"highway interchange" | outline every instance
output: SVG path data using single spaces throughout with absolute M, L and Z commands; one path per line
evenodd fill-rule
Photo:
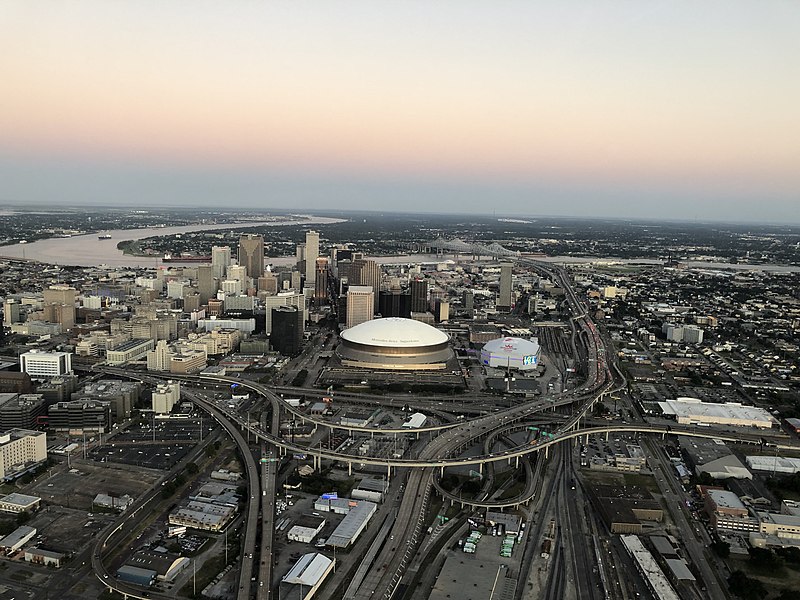
M 564 269 L 523 260 L 563 287 L 570 313 L 570 344 L 575 357 L 583 357 L 584 382 L 549 397 L 501 407 L 496 401 L 473 397 L 469 403 L 432 403 L 426 400 L 338 394 L 339 402 L 358 401 L 398 408 L 406 403 L 437 417 L 440 423 L 413 431 L 420 446 L 415 456 L 395 458 L 364 456 L 286 440 L 280 434 L 280 421 L 284 418 L 313 422 L 319 428 L 385 436 L 409 435 L 408 429 L 345 426 L 306 413 L 286 401 L 282 393 L 298 392 L 297 388 L 273 388 L 239 378 L 183 376 L 185 394 L 220 423 L 238 445 L 245 460 L 249 490 L 240 567 L 238 600 L 277 598 L 273 572 L 274 505 L 278 462 L 268 461 L 257 466 L 251 446 L 241 433 L 246 432 L 260 443 L 260 455 L 270 458 L 288 454 L 306 454 L 318 466 L 326 459 L 349 468 L 364 464 L 385 467 L 388 476 L 399 480 L 402 492 L 393 522 L 385 526 L 388 540 L 370 552 L 372 568 L 361 566 L 362 579 L 357 589 L 348 590 L 349 598 L 394 598 L 416 554 L 430 519 L 429 508 L 434 493 L 463 506 L 520 508 L 532 516 L 531 502 L 538 496 L 540 515 L 556 512 L 560 526 L 551 561 L 552 566 L 543 597 L 556 599 L 569 595 L 588 599 L 617 597 L 608 581 L 609 572 L 593 542 L 591 521 L 575 501 L 574 468 L 570 453 L 573 443 L 590 435 L 612 435 L 623 432 L 640 434 L 694 436 L 743 443 L 761 444 L 758 435 L 716 433 L 689 427 L 647 425 L 643 423 L 597 424 L 589 419 L 595 403 L 626 388 L 626 381 L 616 366 L 611 344 L 604 340 L 575 294 Z M 448 467 L 475 466 L 482 472 L 489 463 L 523 463 L 526 480 L 523 492 L 509 501 L 465 500 L 448 492 L 437 482 Z M 140 592 L 112 578 L 103 563 L 103 555 L 131 528 L 158 492 L 156 487 L 98 539 L 91 562 L 96 575 L 106 586 L 134 598 L 146 597 Z M 192 387 L 227 386 L 237 383 L 271 408 L 271 422 L 254 423 L 239 410 L 192 392 Z M 524 429 L 538 416 L 551 415 L 555 410 L 561 418 L 553 422 L 551 436 L 520 444 L 494 451 L 494 440 Z M 102 367 L 102 372 L 154 382 L 159 375 Z M 541 520 L 532 524 L 536 535 L 529 531 L 532 543 L 536 544 L 546 525 Z M 483 442 L 478 455 L 463 455 L 464 450 Z M 546 460 L 552 460 L 552 476 L 543 481 Z M 720 598 L 718 586 L 711 586 L 709 597 Z M 529 580 L 529 573 L 519 572 L 519 583 Z M 321 395 L 324 390 L 298 390 Z M 716 582 L 711 573 L 704 573 L 704 577 Z

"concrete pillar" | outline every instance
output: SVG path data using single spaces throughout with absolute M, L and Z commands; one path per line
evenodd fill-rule
M 440 477 L 443 477 L 444 475 L 444 466 L 441 466 L 440 471 Z
M 352 476 L 352 462 L 348 462 L 348 476 Z
M 546 446 L 545 449 L 545 458 L 547 459 L 549 456 L 549 446 Z
M 482 461 L 480 464 L 479 462 L 479 471 L 481 475 L 483 474 L 483 470 L 484 464 Z
M 390 479 L 391 475 L 391 465 L 387 465 L 387 479 Z
M 606 431 L 605 436 L 605 440 L 608 441 L 609 437 L 609 433 L 610 432 Z
M 515 458 L 515 468 L 519 469 L 519 464 L 520 458 L 518 454 Z

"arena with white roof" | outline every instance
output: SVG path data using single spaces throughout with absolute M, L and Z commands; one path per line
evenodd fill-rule
M 453 357 L 449 336 L 443 332 L 428 324 L 410 319 L 393 317 L 371 320 L 347 329 L 340 336 L 340 343 L 336 351 L 344 366 L 380 369 L 417 370 L 444 369 L 448 360 Z

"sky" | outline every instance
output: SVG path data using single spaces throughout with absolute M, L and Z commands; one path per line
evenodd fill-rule
M 756 221 L 800 223 L 800 3 L 795 1 L 567 0 L 318 1 L 88 0 L 4 0 L 0 15 L 0 204 L 207 206 L 254 208 L 341 209 Z

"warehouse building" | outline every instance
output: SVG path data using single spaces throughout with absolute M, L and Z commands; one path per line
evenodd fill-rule
M 387 481 L 383 478 L 369 477 L 364 477 L 351 491 L 352 498 L 359 500 L 365 500 L 377 503 L 382 503 L 389 486 Z
M 326 544 L 336 548 L 347 548 L 355 541 L 364 530 L 377 509 L 377 504 L 366 501 L 359 501 L 351 508 L 344 518 L 328 538 Z
M 27 526 L 20 526 L 10 534 L 0 539 L 0 548 L 2 548 L 9 552 L 15 552 L 21 548 L 36 535 L 37 531 L 35 528 Z
M 745 459 L 749 467 L 754 470 L 773 473 L 788 474 L 792 474 L 800 472 L 800 458 L 787 458 L 775 456 L 759 456 L 746 456 Z
M 134 554 L 125 564 L 127 566 L 155 572 L 157 581 L 172 582 L 180 572 L 189 566 L 190 562 L 188 558 L 167 552 L 158 552 L 150 550 L 140 550 Z
M 310 600 L 317 593 L 327 577 L 333 570 L 335 562 L 322 554 L 316 553 L 310 553 L 302 556 L 282 579 L 279 590 L 279 597 L 283 600 Z
M 653 594 L 653 597 L 658 600 L 680 600 L 679 596 L 677 595 L 652 555 L 644 546 L 638 536 L 632 535 L 622 535 L 621 540 L 629 554 L 633 559 L 639 572 L 645 580 Z
M 155 582 L 157 575 L 156 571 L 150 569 L 146 569 L 128 565 L 124 565 L 116 571 L 117 578 L 121 581 L 144 587 L 151 587 Z
M 693 398 L 684 397 L 658 403 L 665 417 L 673 417 L 679 424 L 690 425 L 716 425 L 759 428 L 768 429 L 778 424 L 777 420 L 765 410 L 757 407 L 743 405 L 739 403 L 716 403 L 706 402 Z

